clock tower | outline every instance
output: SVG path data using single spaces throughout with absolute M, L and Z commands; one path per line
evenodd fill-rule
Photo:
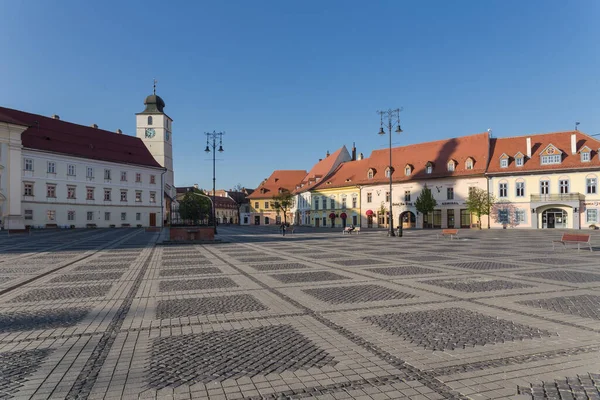
M 167 170 L 164 176 L 164 191 L 172 200 L 175 196 L 175 192 L 172 147 L 172 137 L 171 133 L 172 125 L 172 119 L 163 111 L 165 104 L 162 98 L 156 95 L 155 89 L 153 94 L 147 97 L 144 102 L 146 107 L 144 111 L 136 114 L 136 136 L 141 139 L 157 162 Z M 161 177 L 157 177 L 157 182 L 160 178 Z

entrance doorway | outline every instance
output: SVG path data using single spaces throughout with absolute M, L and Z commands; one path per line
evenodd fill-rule
M 447 227 L 450 228 L 454 228 L 455 224 L 454 211 L 454 209 L 448 209 L 447 212 Z
M 156 213 L 150 213 L 149 216 L 149 226 L 151 227 L 155 227 L 156 225 Z
M 471 217 L 470 212 L 466 209 L 461 209 L 460 212 L 460 227 L 463 228 L 470 228 L 471 226 Z
M 563 228 L 567 228 L 567 212 L 563 210 L 555 208 L 552 208 L 547 210 L 542 213 L 542 228 L 546 229 Z
M 260 216 L 255 216 L 254 224 L 256 225 L 260 225 Z
M 320 225 L 320 218 L 315 218 L 315 227 L 319 227 Z
M 368 215 L 367 218 L 367 226 L 368 228 L 372 228 L 373 226 L 373 215 Z
M 416 226 L 416 218 L 415 214 L 410 211 L 404 211 L 400 216 L 400 223 L 402 224 L 402 228 L 405 229 L 415 228 Z

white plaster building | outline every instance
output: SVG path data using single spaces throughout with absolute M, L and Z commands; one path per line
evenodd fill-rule
M 123 135 L 121 131 L 111 132 L 100 129 L 96 125 L 84 126 L 63 121 L 57 116 L 48 117 L 0 107 L 0 226 L 5 229 L 21 230 L 27 226 L 38 227 L 79 227 L 162 226 L 165 215 L 165 197 L 174 194 L 171 139 L 170 132 L 172 120 L 163 113 L 164 101 L 156 95 L 146 97 L 146 110 L 137 117 L 137 131 L 145 136 L 150 116 L 158 126 L 146 143 L 138 137 Z

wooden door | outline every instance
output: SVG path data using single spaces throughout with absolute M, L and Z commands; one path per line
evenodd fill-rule
M 151 227 L 155 227 L 156 225 L 156 213 L 150 213 L 149 216 L 149 226 Z

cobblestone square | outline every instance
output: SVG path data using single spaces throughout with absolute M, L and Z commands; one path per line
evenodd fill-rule
M 552 242 L 561 232 L 517 230 L 461 230 L 460 238 L 450 241 L 436 237 L 437 230 L 406 230 L 403 237 L 387 237 L 384 231 L 366 229 L 359 235 L 341 235 L 339 231 L 305 228 L 284 237 L 273 227 L 219 226 L 219 244 L 161 245 L 164 233 L 132 229 L 37 232 L 29 236 L 5 236 L 6 244 L 0 243 L 0 398 L 31 399 L 57 398 L 104 399 L 371 399 L 464 399 L 587 398 L 598 394 L 600 363 L 600 281 L 596 252 L 562 249 L 552 252 Z M 600 244 L 600 233 L 592 232 L 592 244 Z

